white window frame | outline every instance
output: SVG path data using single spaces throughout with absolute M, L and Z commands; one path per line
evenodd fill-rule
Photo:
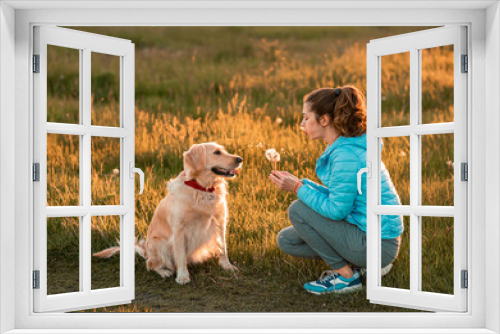
M 498 1 L 428 2 L 404 1 L 382 1 L 358 2 L 334 1 L 330 2 L 300 1 L 293 2 L 273 1 L 264 3 L 259 1 L 227 2 L 210 1 L 202 2 L 119 2 L 130 9 L 106 10 L 120 3 L 103 1 L 54 2 L 46 1 L 5 1 L 0 4 L 0 66 L 2 73 L 0 80 L 0 153 L 0 206 L 1 210 L 0 287 L 1 300 L 0 307 L 0 332 L 33 333 L 46 329 L 61 329 L 65 333 L 84 328 L 93 333 L 108 332 L 113 329 L 127 329 L 127 333 L 144 332 L 145 328 L 167 328 L 163 332 L 174 332 L 180 328 L 189 328 L 196 333 L 208 328 L 215 332 L 236 332 L 235 328 L 251 329 L 255 332 L 337 332 L 343 331 L 370 333 L 414 333 L 417 327 L 421 333 L 494 333 L 500 331 L 499 264 L 500 176 L 498 170 L 500 159 L 500 137 L 498 133 L 500 101 L 500 13 Z M 32 243 L 32 184 L 30 180 L 33 130 L 32 107 L 29 103 L 32 89 L 30 72 L 32 36 L 31 32 L 33 24 L 82 25 L 188 25 L 211 26 L 228 25 L 361 26 L 416 25 L 429 26 L 463 24 L 468 26 L 470 46 L 469 83 L 471 90 L 468 119 L 469 182 L 469 234 L 472 238 L 469 247 L 469 308 L 467 313 L 356 313 L 190 314 L 34 314 L 31 284 L 32 261 L 25 261 L 29 256 Z M 11 198 L 13 189 L 15 189 L 15 202 Z

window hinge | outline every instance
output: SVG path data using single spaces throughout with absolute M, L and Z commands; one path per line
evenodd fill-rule
M 38 182 L 40 181 L 40 163 L 34 163 L 33 166 L 33 181 Z
M 468 181 L 468 164 L 466 163 L 461 163 L 461 181 Z
M 468 271 L 466 270 L 462 270 L 461 273 L 461 288 L 463 289 L 467 289 L 468 287 Z
M 38 270 L 34 270 L 33 273 L 33 289 L 40 289 L 40 271 Z
M 40 55 L 36 54 L 34 55 L 33 56 L 33 73 L 40 73 Z
M 461 56 L 461 73 L 468 73 L 468 56 L 464 54 L 462 55 Z

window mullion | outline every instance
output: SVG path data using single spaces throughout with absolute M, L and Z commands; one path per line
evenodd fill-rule
M 55 123 L 47 122 L 47 133 L 59 134 L 72 135 L 78 135 L 83 136 L 89 132 L 93 136 L 98 136 L 116 138 L 122 138 L 126 137 L 130 134 L 130 130 L 122 128 L 101 126 L 82 125 L 72 124 Z
M 416 214 L 419 216 L 438 217 L 454 217 L 455 213 L 455 208 L 452 206 L 414 206 L 412 207 L 408 205 L 378 205 L 373 207 L 373 213 L 381 215 L 400 215 L 409 216 L 411 213 Z
M 420 203 L 420 190 L 421 184 L 419 184 L 421 170 L 420 161 L 420 136 L 413 131 L 419 123 L 420 94 L 419 51 L 415 48 L 410 49 L 410 126 L 411 130 L 410 137 L 410 205 L 411 209 L 410 220 L 410 290 L 412 294 L 417 292 L 420 285 L 420 271 L 421 267 L 420 250 L 421 246 L 420 241 L 420 217 L 413 211 Z
M 79 291 L 84 291 L 84 263 L 83 259 L 84 249 L 84 215 L 79 216 Z M 84 207 L 84 195 L 85 195 L 83 182 L 85 178 L 83 164 L 85 160 L 83 134 L 80 134 L 79 139 L 79 193 L 79 205 Z M 84 84 L 83 67 L 84 59 L 83 50 L 79 49 L 79 122 L 79 126 L 82 126 L 84 119 L 84 99 L 82 98 L 84 95 Z M 50 123 L 48 123 L 46 128 L 50 128 Z
M 373 134 L 379 138 L 392 137 L 396 137 L 409 136 L 412 132 L 419 135 L 427 135 L 440 134 L 455 133 L 455 126 L 454 122 L 449 122 L 446 123 L 423 124 L 412 126 L 402 126 L 386 127 L 374 129 Z
M 95 206 L 86 207 L 84 206 L 50 206 L 46 208 L 47 218 L 58 217 L 82 217 L 90 213 L 91 215 L 96 216 L 104 216 L 123 215 L 133 210 L 129 206 L 119 205 L 97 205 Z
M 418 136 L 417 158 L 418 156 L 417 169 L 417 184 L 415 187 L 417 191 L 417 200 L 418 200 L 416 209 L 420 209 L 422 204 L 422 132 L 416 132 L 420 129 L 425 127 L 422 124 L 422 96 L 423 92 L 422 87 L 422 53 L 421 49 L 417 49 L 415 54 L 417 57 L 418 66 L 417 67 L 416 79 L 418 86 L 418 93 L 416 97 L 418 104 L 414 121 L 416 120 L 416 124 L 414 123 L 415 134 Z M 413 213 L 418 215 L 418 226 L 417 230 L 418 238 L 417 246 L 418 282 L 418 292 L 422 291 L 422 215 L 416 210 Z M 448 126 L 449 130 L 450 123 L 436 128 L 438 130 L 432 133 L 439 133 L 440 129 Z
M 91 289 L 91 216 L 89 211 L 83 217 L 81 239 L 80 265 L 82 268 L 81 273 L 83 284 L 83 291 L 90 293 Z M 91 53 L 88 47 L 83 50 L 83 63 L 81 68 L 82 86 L 83 91 L 81 96 L 82 110 L 82 123 L 85 128 L 91 127 Z M 88 130 L 82 137 L 83 145 L 81 167 L 81 182 L 83 190 L 82 198 L 84 207 L 90 208 L 91 204 L 91 134 Z

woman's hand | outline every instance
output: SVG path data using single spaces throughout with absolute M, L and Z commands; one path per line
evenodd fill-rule
M 293 175 L 287 172 L 283 171 L 276 171 L 272 170 L 270 176 L 271 181 L 281 190 L 297 193 L 298 189 L 302 184 L 302 181 Z

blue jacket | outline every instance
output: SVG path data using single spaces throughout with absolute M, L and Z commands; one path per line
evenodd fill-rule
M 316 172 L 318 177 L 326 186 L 320 185 L 308 179 L 302 179 L 303 183 L 298 192 L 298 198 L 311 208 L 323 216 L 335 220 L 345 220 L 359 227 L 362 231 L 366 232 L 367 206 L 366 191 L 366 173 L 362 174 L 361 183 L 362 195 L 357 192 L 357 172 L 362 168 L 366 167 L 366 134 L 356 137 L 339 137 L 333 144 L 328 146 L 316 163 Z M 382 205 L 402 205 L 391 180 L 388 172 L 382 162 L 381 167 L 381 192 Z M 383 215 L 381 225 L 381 239 L 390 239 L 398 237 L 404 230 L 402 215 Z

